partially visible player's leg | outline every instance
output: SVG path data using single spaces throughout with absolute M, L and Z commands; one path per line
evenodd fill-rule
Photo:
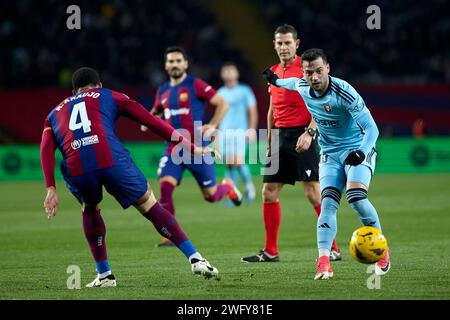
M 102 218 L 98 204 L 102 201 L 102 186 L 100 180 L 95 173 L 91 173 L 76 177 L 65 177 L 68 188 L 79 201 L 82 205 L 82 222 L 84 234 L 95 262 L 97 271 L 97 277 L 90 283 L 85 286 L 89 287 L 112 287 L 116 286 L 116 282 L 109 265 L 106 247 L 106 227 Z
M 121 206 L 125 209 L 132 205 L 137 208 L 140 213 L 153 224 L 156 230 L 163 236 L 167 238 L 177 246 L 189 260 L 192 266 L 193 273 L 195 268 L 201 269 L 201 275 L 207 278 L 213 277 L 218 279 L 218 273 L 217 269 L 211 266 L 206 260 L 202 258 L 181 228 L 172 214 L 158 203 L 145 177 L 133 162 L 129 161 L 128 163 L 103 170 L 102 180 L 107 191 L 114 196 Z
M 345 173 L 341 164 L 332 158 L 327 156 L 323 156 L 323 160 L 320 165 L 320 185 L 322 197 L 321 212 L 317 222 L 317 237 L 318 251 L 319 255 L 315 280 L 332 278 L 333 274 L 329 258 L 333 241 L 335 238 L 337 230 L 337 221 L 336 216 L 340 201 L 342 191 L 345 185 Z
M 206 278 L 212 278 L 219 279 L 218 271 L 215 267 L 211 266 L 207 260 L 202 257 L 177 222 L 174 216 L 160 205 L 156 200 L 153 193 L 150 188 L 146 192 L 134 205 L 143 216 L 153 223 L 156 230 L 163 236 L 167 238 L 178 247 L 181 252 L 186 256 L 191 264 L 191 267 L 193 274 L 202 276 Z
M 265 245 L 264 249 L 259 251 L 256 255 L 252 255 L 241 259 L 242 262 L 279 262 L 278 249 L 278 241 L 279 229 L 281 222 L 281 208 L 279 198 L 280 193 L 283 187 L 283 183 L 267 182 L 263 184 L 262 194 L 263 206 L 263 216 L 265 227 Z
M 158 174 L 159 178 L 160 193 L 160 197 L 159 201 L 161 205 L 173 215 L 175 215 L 175 208 L 174 204 L 173 193 L 177 185 L 181 183 L 184 168 L 183 164 L 175 164 L 170 156 L 163 155 L 159 162 Z M 157 244 L 156 243 L 156 247 L 162 247 L 173 246 L 173 243 L 167 238 L 163 237 L 162 241 Z
M 159 201 L 163 207 L 167 210 L 173 215 L 175 215 L 175 210 L 173 198 L 173 193 L 178 183 L 178 182 L 174 177 L 170 176 L 165 176 L 160 178 L 160 197 Z
M 319 218 L 321 211 L 321 198 L 320 185 L 318 181 L 302 181 L 303 186 L 306 197 L 313 206 L 316 214 L 317 219 Z M 332 244 L 330 255 L 330 261 L 338 261 L 342 259 L 340 250 L 336 242 L 336 240 L 334 237 Z
M 377 227 L 381 232 L 381 226 L 377 211 L 368 199 L 368 191 L 372 177 L 373 169 L 364 163 L 357 166 L 351 166 L 347 165 L 345 169 L 346 170 L 347 178 L 346 192 L 348 201 L 350 205 L 357 213 L 360 220 L 363 225 Z M 374 161 L 373 156 L 371 161 Z
M 368 198 L 368 190 L 371 180 L 374 168 L 364 164 L 356 166 L 349 166 L 346 168 L 347 172 L 347 198 L 350 205 L 357 213 L 360 220 L 363 225 L 375 227 L 381 231 L 381 225 L 378 213 Z M 375 264 L 375 271 L 376 275 L 384 275 L 390 270 L 391 266 L 389 248 L 388 250 L 383 258 Z M 371 161 L 375 161 L 373 154 Z
M 217 202 L 221 200 L 226 196 L 237 206 L 241 204 L 242 198 L 241 194 L 237 188 L 231 180 L 226 179 L 220 184 L 216 184 L 216 177 L 214 167 L 214 165 L 204 161 L 199 164 L 193 164 L 187 165 L 188 170 L 190 170 L 201 190 L 205 200 L 212 203 Z

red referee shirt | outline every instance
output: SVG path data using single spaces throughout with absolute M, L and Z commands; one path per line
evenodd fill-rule
M 288 127 L 307 126 L 311 121 L 311 116 L 307 109 L 304 101 L 298 92 L 289 90 L 271 85 L 269 85 L 269 93 L 272 99 L 274 122 L 274 127 Z M 285 67 L 281 63 L 274 65 L 270 68 L 273 72 L 277 74 L 280 79 L 292 77 L 303 78 L 303 73 L 301 65 L 301 59 L 298 55 L 294 60 L 293 63 Z

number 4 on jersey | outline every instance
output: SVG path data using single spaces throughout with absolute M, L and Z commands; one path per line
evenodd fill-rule
M 83 128 L 84 133 L 87 133 L 91 131 L 91 122 L 88 118 L 85 102 L 84 101 L 78 103 L 73 106 L 73 110 L 72 110 L 69 123 L 69 129 L 73 131 Z M 80 118 L 80 122 L 77 122 L 78 116 L 79 114 Z

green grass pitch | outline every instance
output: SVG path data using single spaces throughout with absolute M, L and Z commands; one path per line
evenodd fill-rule
M 353 261 L 348 250 L 348 242 L 352 233 L 360 224 L 356 216 L 343 197 L 338 215 L 338 242 L 343 252 L 343 261 L 333 263 L 335 277 L 329 281 L 314 281 L 316 250 L 316 219 L 313 209 L 307 202 L 300 185 L 285 187 L 282 194 L 282 219 L 279 243 L 281 261 L 277 263 L 243 264 L 239 260 L 243 256 L 255 253 L 264 246 L 264 228 L 262 217 L 260 195 L 254 204 L 237 208 L 224 208 L 221 203 L 211 204 L 203 201 L 194 180 L 187 177 L 175 192 L 176 214 L 178 220 L 194 244 L 205 257 L 220 270 L 222 281 L 204 280 L 192 275 L 186 259 L 176 248 L 154 248 L 160 237 L 150 223 L 133 208 L 123 211 L 110 195 L 105 194 L 102 206 L 102 212 L 107 228 L 107 241 L 109 261 L 118 282 L 117 288 L 91 289 L 83 287 L 95 277 L 95 267 L 82 232 L 80 208 L 62 184 L 58 183 L 60 206 L 56 217 L 48 222 L 42 208 L 45 191 L 41 182 L 0 182 L 0 299 L 252 299 L 450 299 L 450 174 L 422 175 L 375 175 L 369 194 L 381 217 L 382 226 L 391 248 L 392 260 L 392 271 L 380 280 L 381 289 L 368 289 L 367 284 L 370 274 L 366 273 L 367 266 Z M 66 283 L 70 275 L 66 272 L 69 265 L 78 265 L 81 269 L 81 290 L 68 290 Z M 154 188 L 158 189 L 157 181 L 151 181 Z M 259 177 L 257 187 L 261 187 Z

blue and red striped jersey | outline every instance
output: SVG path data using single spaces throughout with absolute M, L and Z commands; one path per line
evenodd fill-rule
M 201 79 L 187 76 L 182 82 L 176 85 L 171 85 L 169 81 L 158 87 L 153 109 L 158 113 L 162 112 L 165 120 L 176 129 L 185 129 L 178 131 L 192 140 L 194 140 L 194 135 L 200 135 L 199 128 L 202 124 L 205 112 L 205 105 L 216 93 L 215 89 Z M 170 152 L 174 143 L 169 143 L 167 152 Z
M 51 111 L 46 119 L 45 127 L 51 127 L 58 147 L 63 155 L 61 166 L 63 173 L 73 176 L 78 176 L 86 172 L 113 166 L 117 162 L 129 159 L 129 153 L 115 133 L 115 124 L 120 112 L 117 100 L 129 99 L 126 95 L 103 88 L 97 88 L 82 92 L 67 98 Z

